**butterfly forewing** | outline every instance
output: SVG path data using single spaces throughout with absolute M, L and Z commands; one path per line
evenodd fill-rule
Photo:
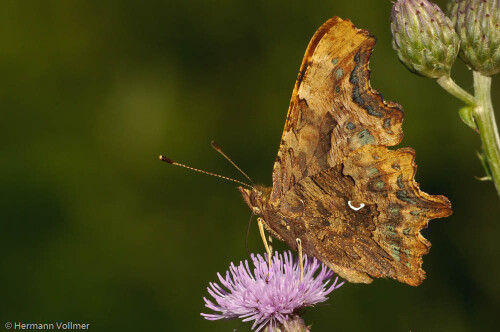
M 367 144 L 388 146 L 398 144 L 402 138 L 401 124 L 402 120 L 402 113 L 397 104 L 384 102 L 379 94 L 370 88 L 369 81 L 368 60 L 376 40 L 365 30 L 356 29 L 350 21 L 334 17 L 325 23 L 316 33 L 309 44 L 293 91 L 286 122 L 277 158 L 274 167 L 272 200 L 279 200 L 297 182 L 304 177 L 312 175 L 324 169 L 341 163 L 344 157 L 357 148 Z

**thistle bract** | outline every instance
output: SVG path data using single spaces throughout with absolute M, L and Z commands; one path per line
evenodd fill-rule
M 490 76 L 500 72 L 500 0 L 452 0 L 450 7 L 450 16 L 461 41 L 461 44 L 459 56 L 468 66 L 486 76 Z
M 437 5 L 426 0 L 398 0 L 393 6 L 391 16 L 391 29 L 393 36 L 393 47 L 396 51 L 402 63 L 411 71 L 426 77 L 437 78 L 450 75 L 451 67 L 456 59 L 460 44 L 457 34 L 453 29 L 451 20 L 446 16 Z

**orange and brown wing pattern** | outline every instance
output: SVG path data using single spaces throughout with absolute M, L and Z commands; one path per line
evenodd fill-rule
M 349 21 L 334 17 L 321 26 L 310 42 L 305 54 L 293 92 L 282 138 L 273 173 L 273 190 L 271 201 L 277 201 L 283 196 L 301 179 L 341 163 L 345 156 L 363 145 L 380 145 L 391 146 L 399 143 L 402 138 L 401 124 L 403 115 L 398 104 L 385 102 L 377 91 L 371 89 L 369 79 L 368 61 L 376 41 L 367 31 L 358 29 Z
M 414 162 L 415 154 L 414 150 L 410 148 L 404 148 L 392 151 L 384 147 L 367 146 L 351 154 L 344 162 L 343 174 L 353 179 L 355 184 L 351 194 L 354 201 L 376 206 L 377 213 L 373 218 L 375 229 L 370 236 L 378 246 L 391 256 L 394 272 L 384 275 L 412 285 L 419 285 L 426 276 L 422 268 L 422 256 L 429 251 L 430 243 L 420 233 L 421 229 L 426 228 L 430 219 L 446 217 L 452 214 L 451 205 L 446 197 L 439 195 L 429 195 L 419 189 L 419 185 L 414 179 L 417 167 Z
M 422 266 L 422 255 L 428 252 L 430 244 L 420 233 L 430 219 L 449 216 L 451 212 L 450 203 L 444 196 L 432 196 L 421 192 L 415 178 L 414 150 L 407 148 L 391 151 L 386 148 L 400 143 L 403 136 L 401 126 L 403 115 L 399 104 L 384 101 L 379 93 L 370 88 L 368 62 L 376 40 L 366 31 L 357 29 L 350 21 L 334 17 L 325 23 L 315 34 L 308 47 L 295 85 L 273 174 L 273 189 L 269 200 L 270 212 L 266 219 L 270 229 L 294 249 L 297 237 L 301 239 L 304 252 L 317 257 L 348 281 L 370 283 L 373 277 L 389 277 L 411 285 L 419 285 L 425 277 Z
M 370 283 L 373 277 L 389 277 L 414 286 L 419 285 L 426 276 L 422 268 L 422 256 L 428 252 L 430 244 L 419 232 L 427 226 L 429 219 L 449 216 L 451 213 L 450 202 L 443 196 L 432 196 L 420 191 L 414 177 L 416 168 L 413 150 L 407 148 L 391 151 L 384 147 L 366 146 L 357 150 L 347 157 L 343 164 L 323 171 L 301 180 L 288 193 L 281 203 L 281 211 L 290 230 L 280 234 L 287 243 L 293 247 L 297 237 L 301 238 L 305 252 L 317 257 L 341 276 L 351 282 Z

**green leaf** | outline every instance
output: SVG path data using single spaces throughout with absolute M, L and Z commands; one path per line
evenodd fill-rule
M 478 129 L 475 122 L 473 115 L 473 107 L 467 106 L 463 106 L 459 111 L 459 115 L 462 121 L 471 128 L 477 132 L 478 132 Z

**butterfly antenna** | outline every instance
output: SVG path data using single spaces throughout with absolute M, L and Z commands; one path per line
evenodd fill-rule
M 227 160 L 242 174 L 253 184 L 251 185 L 255 185 L 251 178 L 236 165 L 220 148 L 216 143 L 216 142 L 212 140 L 211 143 L 212 147 L 219 153 Z
M 182 167 L 198 172 L 208 175 L 214 176 L 243 185 L 252 189 L 254 188 L 250 185 L 241 181 L 237 180 L 214 173 L 209 172 L 198 169 L 182 164 L 176 162 L 160 154 L 159 159 L 169 164 L 170 164 Z

